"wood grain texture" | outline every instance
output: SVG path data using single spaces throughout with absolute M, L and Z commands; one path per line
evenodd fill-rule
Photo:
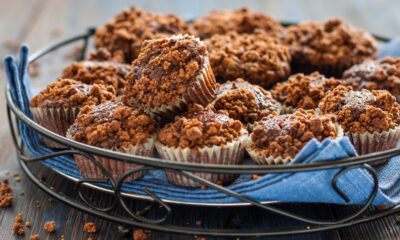
M 0 0 L 0 43 L 10 40 L 28 43 L 33 51 L 67 37 L 81 33 L 89 27 L 102 25 L 123 8 L 134 4 L 147 10 L 165 13 L 174 13 L 183 17 L 195 17 L 200 16 L 213 9 L 222 9 L 235 8 L 245 5 L 272 15 L 278 19 L 296 21 L 307 19 L 321 20 L 336 16 L 354 25 L 382 35 L 395 36 L 400 35 L 400 16 L 397 11 L 400 7 L 400 1 L 392 0 L 387 1 L 359 0 L 350 1 L 342 0 L 331 1 L 291 0 L 272 1 L 203 0 L 189 1 L 185 0 L 157 1 L 143 0 L 139 1 L 79 0 L 56 1 L 46 0 L 15 1 Z M 12 207 L 7 209 L 0 209 L 0 240 L 17 239 L 27 239 L 32 234 L 40 233 L 40 239 L 60 239 L 62 234 L 67 239 L 85 239 L 89 236 L 81 228 L 86 221 L 95 221 L 100 231 L 93 236 L 97 239 L 125 239 L 118 235 L 117 225 L 108 222 L 77 211 L 57 201 L 49 201 L 49 197 L 29 182 L 21 172 L 17 162 L 6 122 L 5 101 L 0 102 L 0 165 L 0 177 L 17 172 L 22 176 L 21 182 L 16 182 L 10 177 L 16 197 Z M 182 224 L 184 220 L 193 223 L 202 219 L 210 219 L 208 223 L 216 227 L 246 227 L 262 223 L 272 228 L 278 228 L 287 225 L 294 227 L 299 224 L 280 217 L 251 208 L 242 208 L 231 211 L 226 209 L 218 209 L 178 208 L 174 216 L 167 221 L 171 223 Z M 400 239 L 400 228 L 394 216 L 370 223 L 352 227 L 310 235 L 284 237 L 279 239 Z M 33 79 L 33 86 L 40 88 L 45 83 L 56 79 L 60 69 L 68 63 L 65 57 L 66 51 L 58 51 L 48 57 L 44 58 L 40 61 L 41 73 L 39 77 Z M 335 218 L 348 214 L 354 209 L 320 206 L 296 206 L 303 213 L 316 217 Z M 74 193 L 74 185 L 40 165 L 34 168 L 47 176 L 46 183 L 62 192 Z M 11 225 L 17 212 L 24 212 L 24 217 L 33 223 L 32 229 L 27 230 L 26 238 L 14 237 L 11 232 Z M 152 239 L 193 239 L 193 237 L 182 236 L 153 232 Z M 44 221 L 57 220 L 57 232 L 49 235 L 43 230 Z M 0 56 L 10 52 L 2 43 L 0 49 Z M 4 81 L 1 81 L 0 99 L 4 99 Z M 293 206 L 282 206 L 286 208 L 293 208 Z M 22 191 L 25 195 L 19 195 Z M 102 197 L 103 201 L 108 201 Z

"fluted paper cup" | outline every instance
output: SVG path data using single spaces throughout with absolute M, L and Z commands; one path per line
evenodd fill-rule
M 94 157 L 111 175 L 115 181 L 119 181 L 124 174 L 130 170 L 142 166 L 135 163 L 132 163 L 95 155 Z M 83 177 L 88 178 L 106 179 L 106 176 L 102 172 L 100 168 L 96 166 L 93 162 L 81 155 L 75 154 L 74 158 L 80 172 Z M 154 145 L 154 141 L 155 137 L 151 137 L 144 142 L 140 144 L 134 146 L 130 146 L 126 148 L 115 149 L 111 149 L 111 150 L 132 155 L 144 156 L 149 157 L 153 157 L 155 150 Z M 146 174 L 146 171 L 139 171 L 132 174 L 124 180 L 127 181 L 132 181 L 142 177 Z M 67 137 L 72 139 L 69 133 Z
M 361 133 L 356 133 L 346 132 L 345 135 L 349 137 L 354 147 L 357 151 L 359 155 L 362 155 L 370 153 L 377 152 L 390 149 L 395 148 L 400 139 L 400 125 L 394 128 L 387 131 L 370 133 L 369 132 Z
M 159 119 L 172 119 L 178 114 L 184 111 L 189 103 L 196 103 L 205 106 L 213 100 L 215 96 L 215 91 L 217 87 L 216 81 L 210 65 L 207 58 L 196 79 L 188 88 L 186 92 L 181 98 L 172 103 L 167 105 L 165 104 L 159 107 L 153 108 L 145 108 L 144 111 Z
M 291 161 L 294 159 L 290 157 L 283 158 L 282 156 L 273 157 L 271 156 L 265 156 L 261 153 L 255 149 L 252 148 L 253 144 L 253 142 L 250 138 L 250 143 L 246 150 L 255 163 L 259 165 L 270 165 L 287 164 Z M 343 134 L 343 129 L 340 125 L 336 124 L 335 125 L 337 130 L 337 134 L 336 139 L 343 137 L 344 133 Z
M 164 145 L 157 141 L 155 145 L 158 152 L 161 158 L 174 161 L 185 163 L 210 164 L 231 165 L 236 165 L 242 163 L 244 156 L 245 150 L 248 140 L 248 136 L 247 132 L 237 140 L 232 141 L 221 147 L 220 146 L 206 147 L 197 149 L 183 148 L 175 148 Z M 194 175 L 215 183 L 227 184 L 233 181 L 237 178 L 237 175 L 232 174 L 218 173 L 190 172 Z M 198 187 L 202 185 L 173 170 L 166 170 L 166 174 L 169 182 L 176 185 L 190 187 Z
M 66 108 L 64 107 L 32 107 L 30 108 L 34 121 L 45 128 L 61 136 L 65 136 L 68 129 L 74 122 L 81 108 L 73 107 Z M 65 146 L 43 136 L 43 143 L 47 146 L 53 148 L 64 148 Z

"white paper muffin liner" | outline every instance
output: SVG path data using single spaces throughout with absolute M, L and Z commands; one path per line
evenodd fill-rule
M 400 125 L 394 128 L 387 131 L 370 133 L 369 132 L 363 133 L 356 133 L 346 132 L 345 135 L 349 137 L 354 147 L 359 155 L 363 155 L 365 154 L 377 152 L 390 149 L 395 148 L 400 139 Z
M 71 107 L 67 108 L 63 107 L 31 107 L 30 110 L 32 114 L 34 121 L 45 128 L 61 136 L 65 136 L 68 129 L 73 123 L 79 112 L 80 108 L 75 107 L 75 108 Z M 42 137 L 42 140 L 45 145 L 52 148 L 64 148 L 65 146 L 45 137 Z
M 209 147 L 205 147 L 197 149 L 183 148 L 185 149 L 169 147 L 160 143 L 159 141 L 156 141 L 155 145 L 160 157 L 160 158 L 185 163 L 209 164 L 236 165 L 242 163 L 244 156 L 246 146 L 248 142 L 248 135 L 246 131 L 238 140 L 231 141 L 222 147 L 218 146 Z M 190 172 L 194 175 L 215 183 L 220 182 L 218 183 L 226 184 L 231 182 L 236 179 L 238 175 L 230 174 L 215 173 L 195 172 Z M 190 187 L 199 187 L 200 184 L 192 180 L 173 170 L 166 170 L 166 174 L 169 182 L 176 185 Z
M 119 180 L 124 174 L 130 170 L 140 166 L 142 166 L 137 164 L 104 157 L 94 155 L 94 158 L 101 163 L 104 168 L 109 172 L 115 181 L 119 181 Z M 86 178 L 106 179 L 106 176 L 102 172 L 100 168 L 96 166 L 93 162 L 81 155 L 75 154 L 74 157 L 81 175 Z M 110 149 L 113 151 L 134 155 L 150 157 L 154 157 L 155 150 L 154 145 L 155 135 L 148 139 L 144 142 L 135 146 L 129 146 L 128 148 L 114 149 Z M 146 174 L 146 171 L 140 171 L 133 173 L 123 181 L 132 181 L 142 177 Z M 68 138 L 72 139 L 71 135 L 67 133 Z
M 154 108 L 145 108 L 144 111 L 149 114 L 160 119 L 172 119 L 178 114 L 184 111 L 189 103 L 196 103 L 205 106 L 209 104 L 213 100 L 215 96 L 215 91 L 217 87 L 216 81 L 208 59 L 209 58 L 205 58 L 205 62 L 196 79 L 188 88 L 185 94 L 180 98 L 174 102 L 168 105 L 163 104 L 162 106 Z
M 271 156 L 263 156 L 263 154 L 256 150 L 252 148 L 253 142 L 250 136 L 250 141 L 249 145 L 246 150 L 255 163 L 259 165 L 270 165 L 287 164 L 291 161 L 294 159 L 290 157 L 283 158 L 282 156 L 275 157 Z M 338 124 L 335 124 L 337 132 L 336 140 L 344 136 L 343 128 Z

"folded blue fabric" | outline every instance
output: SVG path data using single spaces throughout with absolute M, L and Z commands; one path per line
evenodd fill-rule
M 333 188 L 331 183 L 334 176 L 341 169 L 333 169 L 307 172 L 272 174 L 268 174 L 256 180 L 251 180 L 248 175 L 239 176 L 235 183 L 226 188 L 258 201 L 305 202 L 315 202 L 345 204 L 361 204 L 365 203 L 373 187 L 373 179 L 366 170 L 356 168 L 343 174 L 338 181 L 338 187 L 350 199 L 347 203 Z M 146 187 L 158 196 L 164 199 L 179 201 L 203 203 L 232 203 L 241 201 L 215 190 L 179 187 L 168 183 L 164 171 L 160 170 L 152 170 L 142 179 L 123 184 L 122 191 L 145 195 L 144 188 Z M 30 95 L 29 78 L 27 71 L 28 47 L 22 45 L 18 61 L 11 56 L 5 57 L 4 62 L 5 70 L 7 75 L 13 101 L 26 114 L 30 117 L 29 104 Z M 332 140 L 328 139 L 320 142 L 314 139 L 308 143 L 296 157 L 291 164 L 304 163 L 310 163 L 318 161 L 331 161 L 357 155 L 347 136 L 339 140 Z M 392 206 L 400 202 L 400 160 L 398 156 L 377 170 L 379 179 L 379 190 L 372 204 L 377 205 L 385 204 Z M 51 153 L 52 149 L 46 147 L 41 143 L 39 135 L 19 121 L 20 132 L 28 150 L 33 157 Z M 46 166 L 76 178 L 82 178 L 72 156 L 61 156 L 43 162 Z M 394 45 L 388 44 L 388 48 L 392 49 Z M 101 184 L 105 187 L 111 187 L 106 184 Z M 397 44 L 395 49 L 400 49 Z M 383 52 L 391 52 L 384 49 Z M 245 164 L 251 164 L 250 160 Z

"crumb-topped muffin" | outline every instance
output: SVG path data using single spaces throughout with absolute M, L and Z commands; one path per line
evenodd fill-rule
M 342 136 L 342 129 L 334 121 L 334 116 L 330 115 L 317 115 L 314 110 L 306 110 L 300 109 L 291 114 L 285 114 L 276 116 L 272 115 L 265 117 L 254 127 L 250 136 L 251 142 L 247 150 L 254 161 L 258 164 L 278 164 L 287 163 L 294 159 L 297 154 L 311 139 L 316 138 L 319 142 L 326 138 L 330 138 L 334 139 Z
M 178 117 L 159 131 L 156 146 L 157 150 L 161 158 L 174 161 L 204 164 L 240 164 L 243 159 L 248 134 L 240 121 L 232 119 L 225 115 L 216 113 L 208 108 L 204 108 L 199 105 L 195 105 L 190 108 L 187 115 Z M 200 185 L 176 172 L 166 170 L 167 176 L 171 183 L 183 186 L 196 186 Z M 197 172 L 193 175 L 199 176 L 210 181 L 226 183 L 232 182 L 235 176 L 228 174 L 214 174 Z
M 387 57 L 379 61 L 370 60 L 366 60 L 362 63 L 354 66 L 344 72 L 343 77 L 342 76 L 344 85 L 349 85 L 353 87 L 353 89 L 359 90 L 364 89 L 373 90 L 377 90 L 381 89 L 388 90 L 391 94 L 395 96 L 398 101 L 400 100 L 400 58 L 391 57 Z
M 64 69 L 62 73 L 61 78 L 66 78 L 71 79 L 82 82 L 88 84 L 99 84 L 107 86 L 112 86 L 118 95 L 124 87 L 126 83 L 125 77 L 130 69 L 130 65 L 111 62 L 84 61 L 83 61 L 79 62 L 75 62 L 71 64 Z
M 214 76 L 209 65 L 208 55 L 207 50 L 203 42 L 193 36 L 185 35 L 180 35 L 168 38 L 145 41 L 138 57 L 132 64 L 132 69 L 127 77 L 128 82 L 123 99 L 124 102 L 132 106 L 139 106 L 147 112 L 150 112 L 165 118 L 172 118 L 184 110 L 189 103 L 197 103 L 206 106 L 214 97 L 214 92 L 217 87 Z
M 67 136 L 73 140 L 94 146 L 134 155 L 147 156 L 152 157 L 154 154 L 154 145 L 155 133 L 157 129 L 157 124 L 150 116 L 139 109 L 127 106 L 120 102 L 109 102 L 95 106 L 86 106 L 82 108 L 74 123 L 68 130 Z M 119 178 L 130 169 L 137 167 L 137 164 L 114 160 L 103 157 L 96 156 L 96 159 L 101 162 L 106 169 L 110 172 L 115 180 Z M 93 178 L 105 178 L 100 169 L 95 166 L 92 162 L 82 156 L 77 155 L 74 157 L 83 176 Z M 143 175 L 142 172 L 132 174 L 131 179 L 135 179 Z
M 285 30 L 283 26 L 274 19 L 259 12 L 252 11 L 245 7 L 239 9 L 233 10 L 213 11 L 207 15 L 194 21 L 193 26 L 194 30 L 199 37 L 203 39 L 209 38 L 216 34 L 224 34 L 228 32 L 233 31 L 239 33 L 252 33 L 254 30 L 259 29 L 264 30 L 268 35 L 273 36 L 281 36 Z
M 219 86 L 216 92 L 216 99 L 209 106 L 215 111 L 226 115 L 232 118 L 240 121 L 244 124 L 250 124 L 261 119 L 261 118 L 270 114 L 280 114 L 280 104 L 274 99 L 272 97 L 271 93 L 265 90 L 260 86 L 251 84 L 242 79 L 237 79 L 234 81 L 229 81 Z
M 364 154 L 383 150 L 395 147 L 400 137 L 400 131 L 399 127 L 400 119 L 400 106 L 396 101 L 395 97 L 385 90 L 375 90 L 371 91 L 364 89 L 360 91 L 354 91 L 351 87 L 339 86 L 327 93 L 318 106 L 322 113 L 328 113 L 335 114 L 338 121 L 344 129 L 345 133 L 351 140 L 359 154 Z
M 345 23 L 338 19 L 331 19 L 321 23 L 314 21 L 306 21 L 288 28 L 286 39 L 291 51 L 293 59 L 293 72 L 310 73 L 314 71 L 318 71 L 327 76 L 341 77 L 343 71 L 353 65 L 361 62 L 369 58 L 376 58 L 378 52 L 376 40 L 367 32 L 353 27 Z
M 267 35 L 260 32 L 252 34 L 239 34 L 234 32 L 230 32 L 222 35 L 218 34 L 206 40 L 205 40 L 209 53 L 211 66 L 216 77 L 226 81 L 241 78 L 245 79 L 251 83 L 260 85 L 266 88 L 271 86 L 277 82 L 282 81 L 290 74 L 290 68 L 291 56 L 288 48 L 275 38 L 268 37 Z
M 271 90 L 272 96 L 282 104 L 283 108 L 283 112 L 290 113 L 299 108 L 308 109 L 314 109 L 318 107 L 319 102 L 325 95 L 329 90 L 331 90 L 340 84 L 340 80 L 333 78 L 327 78 L 323 75 L 317 72 L 307 75 L 301 73 L 293 75 L 289 77 L 288 81 L 280 83 L 274 86 Z
M 64 136 L 68 128 L 74 121 L 79 112 L 80 108 L 86 105 L 96 105 L 107 101 L 111 101 L 115 100 L 114 89 L 111 87 L 107 87 L 97 84 L 89 85 L 70 79 L 61 79 L 50 84 L 37 95 L 32 98 L 30 102 L 30 108 L 34 120 L 41 125 L 49 130 L 58 134 Z M 63 146 L 47 138 L 42 139 L 46 145 L 50 147 L 63 147 Z
M 103 48 L 109 51 L 113 61 L 130 63 L 138 56 L 141 45 L 144 40 L 162 38 L 177 34 L 188 33 L 189 29 L 185 21 L 176 16 L 171 14 L 167 15 L 159 15 L 141 10 L 132 6 L 131 8 L 123 10 L 122 12 L 115 16 L 113 20 L 102 27 L 97 29 L 95 35 L 95 44 L 96 48 Z

